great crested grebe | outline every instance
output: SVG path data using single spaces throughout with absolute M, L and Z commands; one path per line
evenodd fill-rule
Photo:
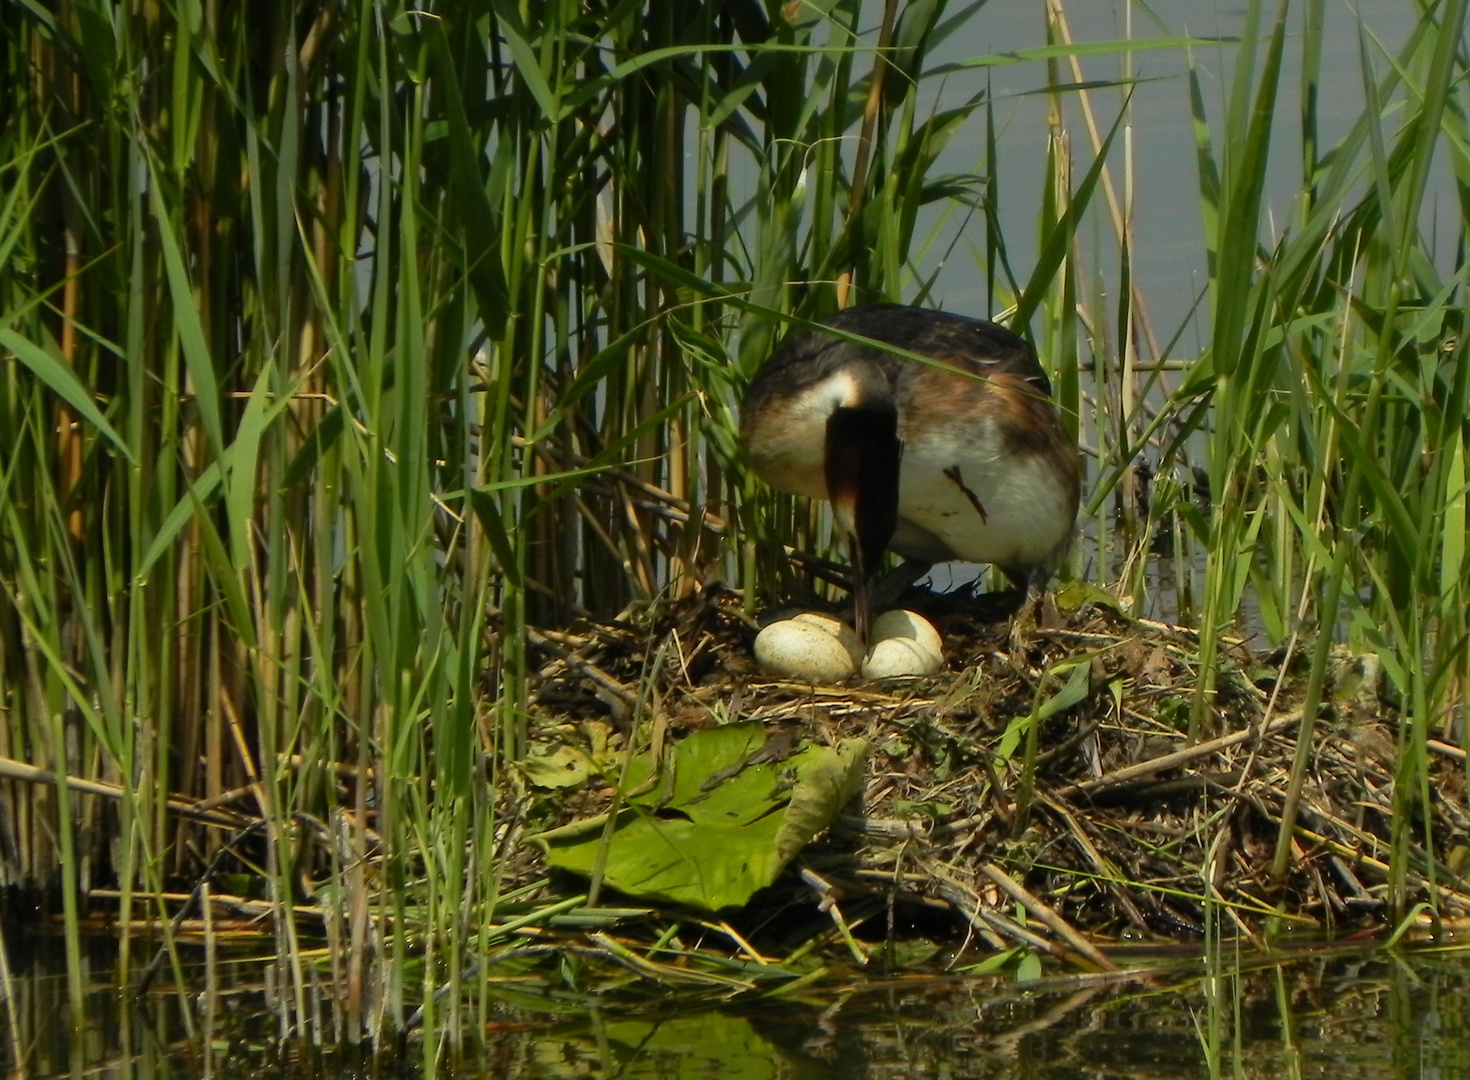
M 872 617 L 869 584 L 886 547 L 910 561 L 908 581 L 916 580 L 933 563 L 956 560 L 997 565 L 1029 597 L 1044 587 L 1071 543 L 1081 493 L 1077 444 L 1062 425 L 1048 379 L 1029 345 L 1013 333 L 988 321 L 908 306 L 877 304 L 844 310 L 820 321 L 823 325 L 930 358 L 935 366 L 816 331 L 798 330 L 788 334 L 750 386 L 742 410 L 741 437 L 756 474 L 779 491 L 832 501 L 834 519 L 851 552 L 856 630 L 866 644 Z

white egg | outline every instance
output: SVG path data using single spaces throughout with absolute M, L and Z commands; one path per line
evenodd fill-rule
M 864 678 L 880 679 L 898 676 L 930 675 L 939 670 L 943 664 L 942 640 L 933 625 L 913 611 L 897 610 L 885 613 L 876 620 L 873 629 L 874 643 L 862 665 Z
M 888 611 L 877 617 L 873 625 L 872 635 L 874 642 L 891 638 L 909 638 L 920 642 L 935 653 L 942 654 L 943 642 L 937 630 L 927 619 L 913 611 L 898 609 Z
M 818 612 L 803 612 L 792 617 L 791 621 L 805 623 L 816 627 L 837 638 L 848 651 L 853 660 L 854 670 L 861 664 L 864 656 L 864 650 L 853 628 L 844 621 L 836 616 Z
M 827 627 L 799 618 L 770 623 L 757 634 L 754 650 L 756 660 L 762 667 L 779 674 L 823 684 L 840 682 L 854 675 L 857 666 L 852 652 L 837 633 Z

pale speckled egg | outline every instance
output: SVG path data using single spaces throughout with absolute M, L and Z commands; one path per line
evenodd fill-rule
M 864 650 L 853 628 L 837 616 L 818 612 L 802 612 L 792 617 L 791 621 L 806 623 L 819 628 L 837 638 L 848 651 L 853 660 L 854 670 L 861 665 L 864 655 Z
M 876 620 L 873 629 L 874 643 L 862 665 L 864 678 L 880 679 L 898 676 L 931 675 L 943 666 L 942 640 L 933 625 L 916 613 L 904 610 L 886 612 Z
M 839 636 L 830 629 L 799 618 L 770 623 L 758 633 L 754 648 L 755 658 L 762 667 L 775 673 L 816 683 L 829 684 L 843 681 L 854 675 L 857 665 L 852 653 Z
M 927 619 L 913 611 L 898 609 L 882 613 L 874 620 L 872 636 L 875 641 L 891 638 L 908 638 L 916 640 L 937 654 L 942 654 L 943 648 L 942 638 L 937 630 Z

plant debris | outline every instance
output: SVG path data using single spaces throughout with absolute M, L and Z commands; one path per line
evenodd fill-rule
M 936 676 L 818 687 L 767 676 L 750 655 L 756 629 L 736 595 L 717 586 L 684 601 L 651 606 L 638 617 L 546 636 L 533 692 L 535 754 L 524 776 L 519 815 L 526 831 L 558 826 L 605 811 L 613 800 L 616 763 L 636 726 L 635 745 L 660 747 L 710 726 L 760 720 L 771 736 L 830 746 L 857 736 L 871 745 L 864 790 L 828 832 L 805 850 L 777 886 L 759 893 L 735 921 L 770 938 L 793 908 L 821 911 L 860 961 L 881 943 L 945 933 L 971 947 L 1044 953 L 1088 970 L 1110 970 L 1108 952 L 1132 944 L 1203 940 L 1206 931 L 1261 943 L 1270 924 L 1325 934 L 1388 929 L 1405 915 L 1389 903 L 1398 721 L 1370 661 L 1343 656 L 1320 716 L 1305 724 L 1296 652 L 1259 653 L 1242 640 L 1225 639 L 1215 693 L 1196 705 L 1199 637 L 1187 628 L 1124 616 L 1100 594 L 1062 592 L 1057 626 L 1013 629 L 996 615 L 994 598 L 910 593 L 905 601 L 941 628 L 947 667 Z M 1462 874 L 1466 840 L 1463 751 L 1432 740 L 1429 819 L 1413 822 L 1403 883 L 1410 900 L 1448 921 L 1470 914 L 1470 884 Z M 1284 875 L 1272 873 L 1297 740 L 1304 733 L 1313 741 Z M 515 849 L 510 883 L 533 881 L 546 872 L 540 857 L 524 844 Z M 544 787 L 545 762 L 570 759 L 574 785 Z

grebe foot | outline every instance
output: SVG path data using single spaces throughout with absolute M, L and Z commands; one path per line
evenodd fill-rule
M 905 560 L 902 564 L 875 580 L 870 587 L 871 604 L 875 616 L 893 607 L 904 593 L 928 573 L 933 568 L 931 563 L 915 560 Z
M 1048 589 L 1029 587 L 1025 591 L 1024 598 L 1012 618 L 1009 640 L 1009 650 L 1013 656 L 1023 655 L 1027 650 L 1036 631 L 1060 625 L 1060 616 L 1054 593 Z

